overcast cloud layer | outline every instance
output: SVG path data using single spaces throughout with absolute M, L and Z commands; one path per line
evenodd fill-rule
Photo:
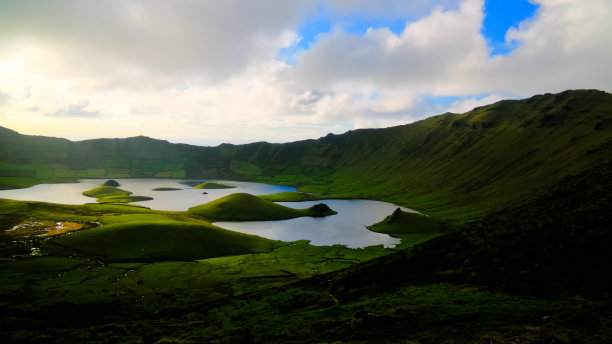
M 491 56 L 491 48 L 481 31 L 485 12 L 483 0 L 412 1 L 328 0 L 315 1 L 281 0 L 239 1 L 151 0 L 67 1 L 60 0 L 0 0 L 0 125 L 29 134 L 83 138 L 146 135 L 178 142 L 205 144 L 252 142 L 262 140 L 280 142 L 319 137 L 329 132 L 341 133 L 349 129 L 403 124 L 446 111 L 460 112 L 504 98 L 526 97 L 534 94 L 580 88 L 596 88 L 612 92 L 612 3 L 608 0 L 534 0 L 539 6 L 536 14 L 508 31 L 505 38 L 517 48 L 508 54 Z M 308 49 L 294 49 L 300 41 L 299 27 L 318 10 L 324 8 L 335 17 L 356 16 L 366 19 L 405 20 L 406 26 L 398 34 L 385 27 L 370 28 L 363 34 L 348 33 L 340 24 L 318 35 Z M 295 51 L 291 65 L 278 58 L 280 50 Z

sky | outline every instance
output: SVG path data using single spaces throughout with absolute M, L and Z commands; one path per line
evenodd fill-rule
M 221 143 L 286 142 L 307 139 L 363 128 L 378 128 L 410 123 L 448 111 L 459 113 L 503 99 L 522 99 L 536 94 L 560 92 L 569 89 L 599 89 L 612 93 L 612 1 L 606 0 L 269 0 L 244 0 L 0 0 L 0 125 L 25 134 L 63 137 L 75 140 L 143 135 L 174 142 L 213 146 Z

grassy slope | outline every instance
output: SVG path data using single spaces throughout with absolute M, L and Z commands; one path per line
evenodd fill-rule
M 584 92 L 532 98 L 524 101 L 505 101 L 461 115 L 442 115 L 409 125 L 385 130 L 367 130 L 329 139 L 341 140 L 346 148 L 338 158 L 337 171 L 329 177 L 331 184 L 311 190 L 333 193 L 359 193 L 369 197 L 375 196 L 419 209 L 445 218 L 472 216 L 480 216 L 512 202 L 537 193 L 553 185 L 566 175 L 580 172 L 594 165 L 612 153 L 612 131 L 603 129 L 604 123 L 609 123 L 612 118 L 612 95 L 593 92 Z
M 612 225 L 608 210 L 612 205 L 612 161 L 600 165 L 577 176 L 567 178 L 544 194 L 526 201 L 514 207 L 489 215 L 485 219 L 406 251 L 379 260 L 364 264 L 356 269 L 343 272 L 339 279 L 347 278 L 338 287 L 350 294 L 356 285 L 363 284 L 366 275 L 369 281 L 366 289 L 389 288 L 415 280 L 465 282 L 483 284 L 515 292 L 546 295 L 571 291 L 594 293 L 607 292 L 612 289 L 612 283 L 602 278 L 612 260 L 609 244 L 612 240 Z
M 225 144 L 215 147 L 199 147 L 173 144 L 163 141 L 140 137 L 125 139 L 106 139 L 72 142 L 65 140 L 20 135 L 7 129 L 0 130 L 0 187 L 26 186 L 42 181 L 53 181 L 87 177 L 107 178 L 116 177 L 161 177 L 218 178 L 252 180 L 301 186 L 303 190 L 341 197 L 373 198 L 395 202 L 441 218 L 468 221 L 540 192 L 553 185 L 567 175 L 584 171 L 612 154 L 612 95 L 598 91 L 568 91 L 559 94 L 538 96 L 518 101 L 504 101 L 476 109 L 463 115 L 445 114 L 408 125 L 384 129 L 352 131 L 341 135 L 329 135 L 320 139 L 281 144 L 257 143 L 236 146 Z
M 313 207 L 306 209 L 295 209 L 279 205 L 252 195 L 244 193 L 236 193 L 218 199 L 205 204 L 190 208 L 189 212 L 197 216 L 213 221 L 246 221 L 269 220 L 278 220 L 294 218 L 304 216 L 325 216 L 335 214 L 332 210 L 331 212 L 318 213 L 314 211 Z

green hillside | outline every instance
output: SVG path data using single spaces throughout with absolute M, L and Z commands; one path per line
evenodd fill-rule
M 234 193 L 202 205 L 189 208 L 189 212 L 199 217 L 212 221 L 248 221 L 271 220 L 280 220 L 306 216 L 312 216 L 317 217 L 337 214 L 322 203 L 306 209 L 295 209 L 287 207 L 265 200 L 253 195 L 245 193 Z
M 0 129 L 0 188 L 24 187 L 42 182 L 70 181 L 79 178 L 163 177 L 174 178 L 249 180 L 298 186 L 301 190 L 347 198 L 370 198 L 394 202 L 440 218 L 462 222 L 478 218 L 529 196 L 536 195 L 559 182 L 565 176 L 579 173 L 612 155 L 612 95 L 597 90 L 577 90 L 536 96 L 522 100 L 509 100 L 478 108 L 464 114 L 444 114 L 407 125 L 383 129 L 354 130 L 340 135 L 328 135 L 319 139 L 280 144 L 261 142 L 243 145 L 222 144 L 216 147 L 199 147 L 140 137 L 121 139 L 99 139 L 76 142 L 60 139 L 21 135 L 8 129 Z

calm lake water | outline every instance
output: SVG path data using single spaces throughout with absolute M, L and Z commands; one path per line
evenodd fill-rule
M 269 194 L 297 190 L 293 187 L 282 186 L 267 184 L 232 181 L 214 181 L 237 187 L 229 189 L 195 189 L 185 184 L 186 180 L 160 179 L 114 179 L 120 184 L 120 188 L 131 192 L 135 195 L 152 197 L 152 200 L 137 202 L 132 202 L 156 210 L 185 211 L 191 207 L 209 202 L 216 199 L 233 193 L 242 192 L 258 195 Z M 107 180 L 93 179 L 85 179 L 77 183 L 45 184 L 40 184 L 26 189 L 0 190 L 0 198 L 30 201 L 36 201 L 67 204 L 76 204 L 95 203 L 97 199 L 82 195 L 82 192 L 102 185 Z M 152 189 L 159 187 L 169 187 L 183 189 L 175 191 L 153 191 Z M 203 182 L 213 180 L 200 180 L 193 183 L 196 185 Z
M 277 221 L 237 222 L 217 222 L 216 225 L 231 230 L 282 241 L 310 240 L 313 245 L 326 245 L 341 244 L 350 247 L 363 247 L 382 244 L 386 247 L 392 247 L 401 241 L 385 234 L 368 231 L 365 227 L 380 221 L 399 207 L 390 203 L 366 200 L 325 200 L 323 201 L 295 202 L 282 202 L 278 204 L 296 208 L 307 208 L 317 203 L 325 203 L 339 214 L 320 218 L 301 217 L 296 219 Z M 158 210 L 184 211 L 191 207 L 209 202 L 232 193 L 244 192 L 256 195 L 270 194 L 297 190 L 291 187 L 257 183 L 230 181 L 215 181 L 237 187 L 230 189 L 195 189 L 185 184 L 185 180 L 159 179 L 115 179 L 121 184 L 120 188 L 130 191 L 135 195 L 154 197 L 153 200 L 134 203 Z M 102 185 L 107 180 L 93 179 L 85 179 L 78 183 L 42 184 L 24 189 L 0 190 L 0 198 L 70 204 L 96 203 L 94 198 L 83 196 L 82 192 Z M 152 191 L 158 187 L 170 187 L 183 189 L 175 191 Z M 402 207 L 406 211 L 413 211 Z

